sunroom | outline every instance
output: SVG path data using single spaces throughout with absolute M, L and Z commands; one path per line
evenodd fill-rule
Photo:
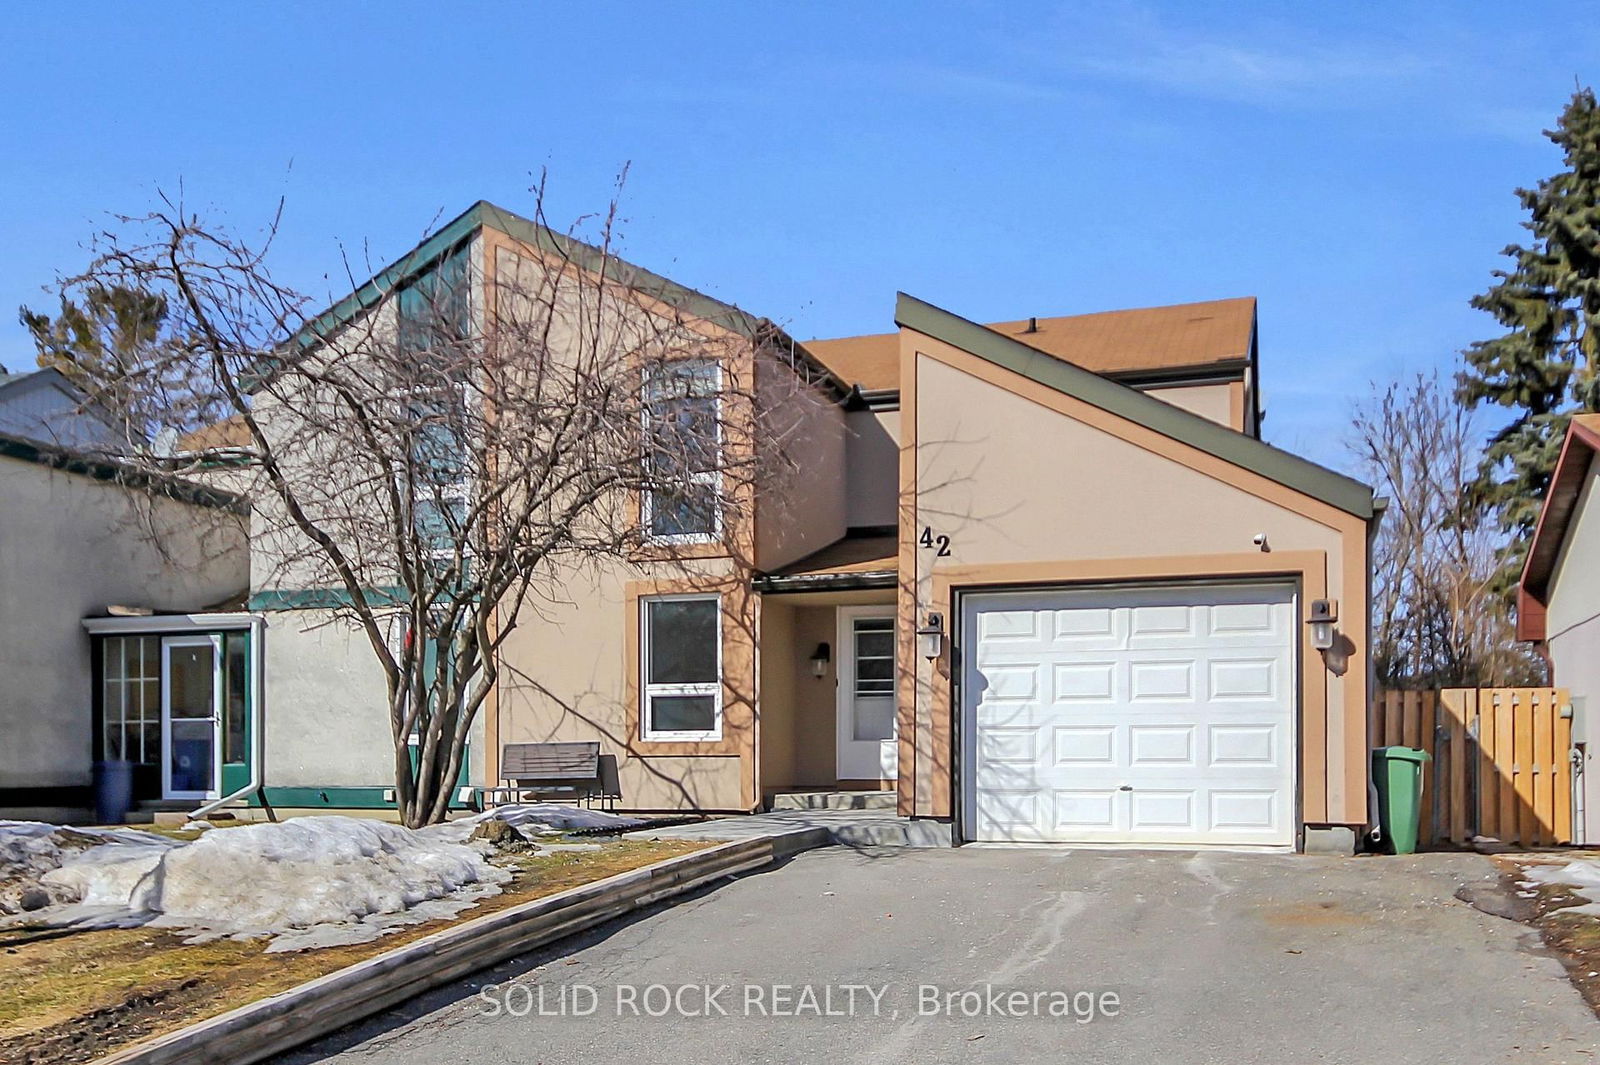
M 254 779 L 259 728 L 255 715 L 263 692 L 260 656 L 262 618 L 245 612 L 200 614 L 117 616 L 84 619 L 82 624 L 92 640 L 94 753 L 100 779 L 130 779 L 127 801 L 148 807 L 185 810 L 247 794 L 260 783 Z

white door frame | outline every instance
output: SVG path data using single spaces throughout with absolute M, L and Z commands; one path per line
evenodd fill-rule
M 161 778 L 163 799 L 207 799 L 219 797 L 222 763 L 221 710 L 223 694 L 222 687 L 222 636 L 214 634 L 194 636 L 168 636 L 161 639 Z M 212 769 L 211 789 L 205 791 L 175 791 L 172 786 L 171 775 L 172 713 L 171 649 L 177 647 L 191 647 L 210 646 L 213 654 L 212 701 L 211 707 L 212 737 L 211 741 Z M 202 720 L 198 718 L 180 718 L 179 720 Z
M 842 606 L 836 608 L 836 779 L 881 779 L 892 780 L 897 778 L 898 728 L 897 681 L 889 697 L 896 705 L 895 732 L 889 739 L 880 741 L 858 741 L 854 739 L 854 704 L 855 654 L 854 621 L 863 618 L 879 618 L 895 621 L 898 613 L 894 604 Z M 862 762 L 850 760 L 852 753 L 856 758 L 865 757 L 858 749 L 870 743 L 878 743 L 879 770 L 875 775 L 859 772 Z M 898 639 L 891 641 L 898 654 Z

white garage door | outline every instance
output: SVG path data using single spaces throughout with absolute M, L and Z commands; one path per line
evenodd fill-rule
M 965 835 L 974 840 L 1226 845 L 1292 845 L 1294 837 L 1295 694 L 1293 589 L 1283 586 L 1190 586 L 1141 589 L 1054 590 L 967 595 L 963 602 L 961 632 L 967 651 L 962 679 Z

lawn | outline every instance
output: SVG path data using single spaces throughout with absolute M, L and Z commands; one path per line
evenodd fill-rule
M 125 1046 L 269 996 L 457 923 L 709 846 L 697 841 L 607 840 L 598 849 L 503 856 L 500 862 L 515 873 L 500 895 L 487 898 L 455 919 L 408 927 L 372 942 L 291 953 L 266 954 L 264 940 L 183 943 L 183 935 L 146 927 L 82 932 L 16 929 L 0 931 L 0 983 L 8 992 L 0 1000 L 0 1061 L 22 1065 L 68 1065 L 90 1061 Z

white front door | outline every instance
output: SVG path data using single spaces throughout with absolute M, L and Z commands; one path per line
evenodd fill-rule
M 222 701 L 221 637 L 217 636 L 166 637 L 162 642 L 162 780 L 165 799 L 200 799 L 217 797 L 220 774 L 219 711 Z
M 964 835 L 978 840 L 1291 846 L 1295 836 L 1296 691 L 1294 591 L 1287 586 L 1190 586 L 1138 589 L 1065 589 L 968 595 L 963 599 L 961 637 L 965 647 L 962 702 Z
M 894 607 L 864 606 L 838 608 L 837 779 L 869 781 L 892 780 L 897 776 L 897 745 Z

